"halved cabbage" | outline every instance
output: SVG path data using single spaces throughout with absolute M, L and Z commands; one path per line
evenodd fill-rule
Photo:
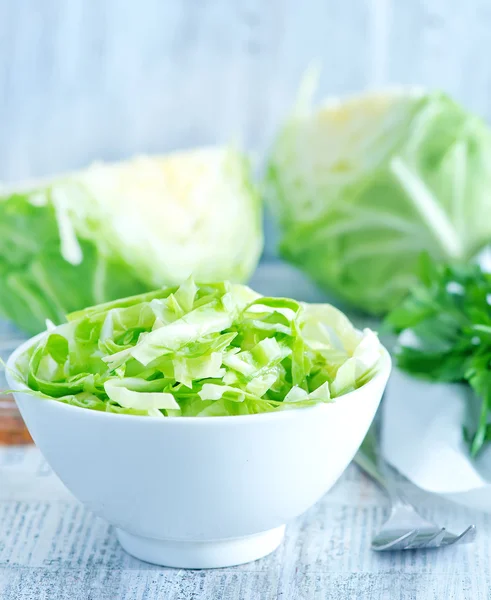
M 267 197 L 280 223 L 281 237 L 280 250 L 282 255 L 309 274 L 322 287 L 355 306 L 374 314 L 382 314 L 397 305 L 417 279 L 419 257 L 424 251 L 436 259 L 466 261 L 491 240 L 491 193 L 491 132 L 484 122 L 441 93 L 399 89 L 379 92 L 370 92 L 340 101 L 330 101 L 316 110 L 301 104 L 281 131 L 271 153 L 266 180 Z
M 234 149 L 216 147 L 177 153 L 165 156 L 143 157 L 116 164 L 97 164 L 83 171 L 13 189 L 0 189 L 0 312 L 28 332 L 42 331 L 46 318 L 59 324 L 67 313 L 88 306 L 152 289 L 158 286 L 179 284 L 192 274 L 202 281 L 228 279 L 239 282 L 247 280 L 257 263 L 262 247 L 261 204 L 251 183 L 248 161 Z

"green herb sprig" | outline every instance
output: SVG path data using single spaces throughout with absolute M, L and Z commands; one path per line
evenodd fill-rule
M 392 311 L 386 319 L 386 326 L 394 333 L 404 333 L 396 350 L 397 365 L 404 371 L 433 381 L 448 382 L 463 382 L 469 384 L 481 402 L 480 414 L 475 424 L 464 432 L 472 456 L 476 456 L 486 443 L 491 440 L 491 424 L 487 424 L 491 409 L 491 274 L 484 272 L 477 264 L 459 265 L 436 265 L 425 255 L 421 261 L 421 283 L 412 289 L 401 305 Z

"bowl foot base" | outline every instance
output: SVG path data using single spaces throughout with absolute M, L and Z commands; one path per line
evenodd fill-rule
M 162 566 L 193 569 L 226 567 L 249 562 L 263 557 L 274 551 L 282 542 L 285 531 L 285 525 L 257 534 L 240 538 L 198 542 L 154 539 L 135 535 L 120 529 L 116 529 L 118 540 L 125 551 L 137 558 L 144 561 Z

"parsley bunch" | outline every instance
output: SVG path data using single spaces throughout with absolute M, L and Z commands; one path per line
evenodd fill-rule
M 469 384 L 481 401 L 480 414 L 472 428 L 463 431 L 472 455 L 476 456 L 486 442 L 491 440 L 491 426 L 488 422 L 488 416 L 491 411 L 491 274 L 485 272 L 477 265 L 434 265 L 426 255 L 421 261 L 420 284 L 414 287 L 401 305 L 390 313 L 386 320 L 386 324 L 392 332 L 404 334 L 396 351 L 397 364 L 404 371 L 433 381 L 448 382 L 463 382 Z

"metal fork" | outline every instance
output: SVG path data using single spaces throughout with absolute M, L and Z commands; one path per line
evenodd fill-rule
M 403 496 L 390 472 L 391 467 L 382 459 L 378 446 L 376 430 L 372 427 L 354 459 L 358 466 L 382 487 L 389 497 L 391 504 L 391 511 L 389 517 L 378 534 L 373 538 L 371 546 L 374 551 L 385 551 L 432 548 L 473 542 L 476 536 L 476 525 L 471 525 L 458 535 L 449 532 L 445 529 L 423 518 L 411 503 Z

